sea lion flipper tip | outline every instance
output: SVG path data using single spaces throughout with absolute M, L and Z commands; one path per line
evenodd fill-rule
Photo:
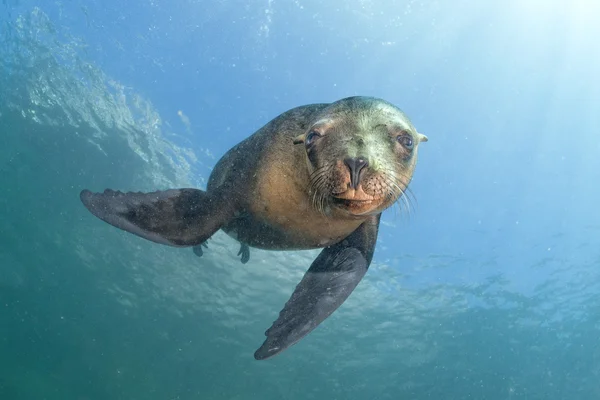
M 323 250 L 312 264 L 273 324 L 265 333 L 267 337 L 263 344 L 254 354 L 255 359 L 262 360 L 272 357 L 296 343 L 309 333 L 328 317 L 346 300 L 367 272 L 374 250 L 377 234 L 380 215 L 374 217 L 375 223 L 368 221 L 364 223 L 355 231 L 344 240 Z

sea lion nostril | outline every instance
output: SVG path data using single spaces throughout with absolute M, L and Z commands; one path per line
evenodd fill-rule
M 355 189 L 357 188 L 360 182 L 361 173 L 364 169 L 364 168 L 368 166 L 368 161 L 363 157 L 359 157 L 355 158 L 348 158 L 343 161 L 348 167 L 350 171 L 350 175 L 351 181 L 350 183 L 352 188 Z

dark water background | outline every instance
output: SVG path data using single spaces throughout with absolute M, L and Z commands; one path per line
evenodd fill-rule
M 101 2 L 5 2 L 0 9 L 0 399 L 596 399 L 600 398 L 600 193 L 599 54 L 594 21 L 599 9 L 590 2 L 490 2 L 486 5 L 360 1 L 325 5 L 314 2 Z M 249 264 L 239 263 L 236 243 L 219 232 L 201 260 L 187 250 L 165 248 L 123 233 L 92 218 L 78 202 L 80 189 L 150 190 L 184 186 L 203 187 L 212 166 L 223 152 L 285 109 L 301 104 L 328 101 L 355 94 L 376 95 L 400 105 L 431 140 L 422 147 L 413 187 L 419 206 L 409 217 L 397 209 L 386 213 L 374 262 L 367 277 L 341 309 L 303 341 L 273 360 L 257 363 L 251 355 L 316 252 L 279 253 L 254 250 Z

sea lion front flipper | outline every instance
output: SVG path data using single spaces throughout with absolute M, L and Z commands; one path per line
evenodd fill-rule
M 233 206 L 225 201 L 221 201 L 208 193 L 198 189 L 175 189 L 145 193 L 124 193 L 108 189 L 101 193 L 93 193 L 88 190 L 83 190 L 80 195 L 81 200 L 85 206 L 93 215 L 114 226 L 141 237 L 157 243 L 180 247 L 198 245 L 205 241 L 221 227 L 227 220 L 233 216 Z
M 267 338 L 261 347 L 254 354 L 255 359 L 259 360 L 268 359 L 296 343 L 314 329 L 338 308 L 349 296 L 364 276 L 371 262 L 377 238 L 380 214 L 370 218 L 345 239 L 334 245 L 325 248 L 314 261 L 273 324 L 265 333 Z

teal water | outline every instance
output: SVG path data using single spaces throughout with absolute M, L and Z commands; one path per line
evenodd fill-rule
M 600 121 L 597 113 L 600 61 L 593 22 L 599 7 L 555 2 L 545 8 L 535 2 L 518 9 L 518 2 L 475 7 L 461 2 L 452 7 L 414 2 L 351 2 L 340 9 L 332 4 L 259 2 L 242 5 L 231 2 L 139 3 L 37 4 L 5 1 L 0 8 L 0 326 L 0 399 L 545 399 L 600 399 L 600 191 Z M 345 304 L 304 340 L 274 359 L 258 363 L 251 355 L 317 252 L 272 252 L 253 250 L 249 264 L 240 264 L 235 241 L 218 232 L 201 260 L 190 251 L 157 245 L 117 230 L 92 218 L 78 200 L 81 188 L 143 191 L 185 186 L 204 187 L 211 168 L 223 152 L 281 112 L 302 103 L 328 101 L 356 93 L 384 97 L 404 108 L 431 141 L 422 146 L 412 190 L 419 204 L 409 215 L 398 209 L 386 213 L 374 261 L 367 276 Z

